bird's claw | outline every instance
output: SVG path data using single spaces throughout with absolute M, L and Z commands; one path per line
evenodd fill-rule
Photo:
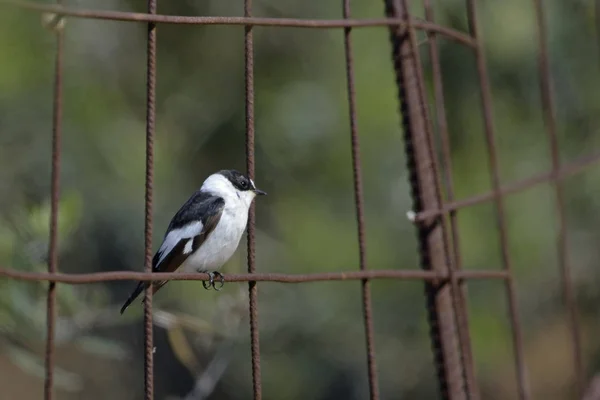
M 211 287 L 217 291 L 220 291 L 224 285 L 224 278 L 222 274 L 216 271 L 208 273 L 209 277 L 208 283 L 207 281 L 202 281 L 203 287 L 207 290 L 211 288 Z M 218 281 L 220 284 L 219 288 L 216 286 L 215 281 L 215 277 L 218 277 Z
M 213 277 L 216 276 L 218 277 L 219 283 L 221 285 L 217 288 L 213 278 L 212 286 L 216 291 L 220 291 L 224 285 L 225 279 L 224 281 L 224 276 L 220 273 L 216 271 L 214 272 L 213 273 Z

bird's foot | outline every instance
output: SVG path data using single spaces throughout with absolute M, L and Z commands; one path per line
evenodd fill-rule
M 224 285 L 224 279 L 223 275 L 219 272 L 215 271 L 208 273 L 209 277 L 208 283 L 207 281 L 202 281 L 203 287 L 207 290 L 211 288 L 211 287 L 217 291 L 220 291 L 221 289 Z M 215 277 L 219 278 L 218 279 L 218 283 L 220 283 L 220 287 L 217 287 L 215 281 Z

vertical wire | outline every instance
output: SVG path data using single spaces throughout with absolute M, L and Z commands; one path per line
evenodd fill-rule
M 452 267 L 452 260 L 445 221 L 445 216 L 441 215 L 438 219 L 431 223 L 430 227 L 424 229 L 425 233 L 437 225 L 441 225 L 441 240 L 437 241 L 436 247 L 429 249 L 429 254 L 437 253 L 438 260 L 443 263 L 436 266 L 449 272 L 450 278 L 450 292 L 442 298 L 440 291 L 445 290 L 438 286 L 426 285 L 426 294 L 431 307 L 435 307 L 431 314 L 430 323 L 432 332 L 439 330 L 433 336 L 441 336 L 433 340 L 434 352 L 443 352 L 443 360 L 442 367 L 445 373 L 445 390 L 443 395 L 452 400 L 464 399 L 468 397 L 468 386 L 465 379 L 464 356 L 462 352 L 460 331 L 457 325 L 459 319 L 457 315 L 460 311 L 457 295 L 458 280 Z M 437 208 L 443 208 L 443 201 L 438 161 L 435 149 L 431 123 L 427 110 L 426 96 L 424 84 L 423 69 L 420 61 L 416 33 L 411 18 L 408 0 L 400 0 L 406 16 L 407 37 L 413 56 L 412 60 L 416 77 L 416 85 L 415 92 L 418 96 L 420 109 L 423 116 L 424 127 L 423 134 L 425 139 L 422 143 L 426 146 L 428 157 L 431 161 L 431 183 L 432 193 Z
M 524 351 L 521 327 L 519 319 L 516 292 L 511 260 L 508 249 L 508 241 L 502 194 L 500 192 L 500 182 L 495 140 L 490 82 L 487 72 L 485 57 L 483 52 L 481 35 L 478 28 L 476 4 L 475 0 L 467 0 L 467 10 L 470 32 L 477 44 L 475 52 L 479 79 L 480 93 L 484 116 L 484 127 L 490 168 L 496 209 L 497 223 L 499 228 L 502 260 L 503 267 L 509 275 L 506 281 L 506 287 L 513 345 L 513 350 L 515 355 L 519 400 L 528 400 L 530 396 L 524 357 Z
M 351 28 L 347 27 L 344 31 L 344 39 L 347 82 L 348 100 L 350 123 L 353 170 L 354 192 L 356 211 L 359 251 L 359 265 L 361 270 L 367 270 L 366 241 L 364 214 L 364 205 L 363 201 L 364 195 L 361 172 L 360 148 L 357 125 L 353 51 L 351 33 Z M 365 278 L 362 282 L 362 302 L 367 351 L 368 375 L 370 395 L 371 400 L 380 399 L 375 351 L 371 293 L 369 280 Z M 345 20 L 351 18 L 351 9 L 350 0 L 343 0 L 343 15 Z
M 57 20 L 56 31 L 56 50 L 54 79 L 53 119 L 52 128 L 51 207 L 49 229 L 48 272 L 55 274 L 58 270 L 58 222 L 60 187 L 60 168 L 63 104 L 63 71 L 64 49 L 64 33 L 61 25 L 64 21 L 60 21 L 61 16 L 56 16 Z M 53 400 L 53 390 L 55 355 L 55 333 L 56 311 L 56 282 L 50 282 L 48 286 L 47 301 L 47 329 L 45 363 L 45 372 L 44 395 L 45 400 Z
M 254 111 L 254 60 L 253 27 L 248 24 L 245 28 L 245 101 L 246 123 L 246 149 L 247 171 L 249 177 L 254 180 L 255 168 L 254 156 L 255 148 L 254 142 L 255 136 Z M 252 374 L 253 386 L 253 396 L 254 400 L 262 400 L 260 353 L 259 324 L 258 319 L 257 286 L 255 281 L 249 281 L 249 311 L 251 343 Z M 249 210 L 247 238 L 248 268 L 248 273 L 254 273 L 256 269 L 255 262 L 255 206 L 253 202 Z M 244 17 L 252 17 L 252 0 L 244 0 Z
M 404 18 L 405 27 L 390 27 L 390 36 L 392 47 L 392 54 L 404 133 L 404 142 L 414 211 L 418 213 L 424 210 L 439 209 L 441 205 L 441 194 L 437 162 L 433 148 L 430 126 L 416 36 L 409 11 L 408 2 L 404 0 L 384 0 L 386 15 L 393 18 Z M 425 287 L 427 314 L 429 324 L 431 344 L 440 391 L 442 398 L 456 400 L 466 398 L 463 369 L 456 329 L 453 295 L 451 288 L 440 282 L 426 282 Z M 417 224 L 420 262 L 423 269 L 454 273 L 448 268 L 449 258 L 447 240 L 440 218 L 435 217 Z
M 156 24 L 151 22 L 148 24 L 147 41 L 147 104 L 146 127 L 146 168 L 145 191 L 145 257 L 144 269 L 147 273 L 152 271 L 152 219 L 153 197 L 153 183 L 154 173 L 153 168 L 154 150 L 156 85 Z M 153 355 L 154 351 L 152 311 L 152 291 L 153 285 L 149 284 L 145 289 L 144 310 L 144 339 L 145 349 L 144 378 L 145 400 L 150 400 L 154 399 L 153 374 Z M 157 0 L 148 0 L 148 14 L 157 14 Z
M 576 395 L 579 399 L 584 393 L 584 371 L 581 348 L 581 338 L 575 298 L 568 259 L 567 236 L 563 184 L 559 178 L 560 162 L 559 146 L 556 122 L 556 114 L 552 94 L 552 81 L 549 63 L 547 36 L 547 30 L 543 6 L 541 0 L 534 0 L 535 9 L 538 31 L 538 46 L 539 50 L 538 63 L 540 82 L 540 92 L 543 109 L 544 121 L 549 139 L 552 163 L 552 176 L 554 183 L 556 203 L 556 209 L 559 217 L 558 221 L 559 227 L 557 238 L 558 259 L 562 285 L 563 296 L 569 317 L 569 322 L 572 340 L 572 346 L 574 370 L 576 377 Z
M 469 329 L 467 301 L 465 283 L 457 281 L 454 271 L 462 269 L 462 263 L 456 210 L 451 210 L 449 214 L 449 218 L 452 243 L 452 247 L 446 250 L 453 256 L 450 265 L 450 281 L 453 288 L 455 309 L 459 342 L 461 350 L 462 362 L 464 370 L 466 390 L 471 400 L 479 400 L 480 394 L 474 370 L 474 365 L 471 347 L 471 341 Z M 436 107 L 436 118 L 442 146 L 442 160 L 447 201 L 451 203 L 455 199 L 453 186 L 451 148 L 445 108 L 442 73 L 439 57 L 437 36 L 435 32 L 428 31 L 429 51 L 432 66 L 433 84 Z M 435 20 L 431 0 L 424 0 L 425 18 L 434 24 Z M 445 227 L 443 231 L 447 232 L 446 220 L 443 215 Z

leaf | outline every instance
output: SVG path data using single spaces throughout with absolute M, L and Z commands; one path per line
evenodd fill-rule
M 10 345 L 7 349 L 7 353 L 12 362 L 23 371 L 32 376 L 42 379 L 45 377 L 45 368 L 41 359 L 37 356 L 27 351 Z M 64 390 L 72 392 L 77 392 L 83 390 L 83 382 L 79 375 L 64 370 L 56 366 L 54 368 L 54 381 L 56 386 Z
M 160 310 L 157 310 L 154 314 L 155 325 L 162 327 L 167 330 L 176 325 L 177 325 L 190 330 L 198 334 L 215 333 L 215 330 L 213 325 L 205 321 L 192 316 L 179 313 L 172 313 Z
M 82 301 L 78 295 L 76 287 L 68 285 L 62 285 L 58 287 L 57 293 L 58 301 L 60 305 L 61 309 L 61 314 L 66 315 L 70 315 L 74 314 L 77 310 L 81 308 L 82 304 L 85 305 Z
M 174 354 L 179 361 L 193 374 L 198 370 L 199 364 L 193 350 L 184 334 L 183 330 L 179 324 L 174 324 L 167 331 L 168 339 Z
M 127 359 L 129 356 L 127 349 L 116 342 L 104 338 L 92 336 L 84 336 L 76 340 L 76 346 L 84 351 L 98 356 L 122 361 Z
M 72 190 L 64 193 L 59 205 L 59 234 L 62 240 L 64 240 L 74 232 L 79 225 L 82 215 L 83 203 L 79 192 Z
M 73 190 L 63 193 L 59 202 L 58 229 L 59 243 L 64 242 L 68 236 L 72 234 L 79 224 L 82 213 L 82 204 L 81 195 L 76 191 Z M 48 200 L 44 204 L 32 209 L 29 214 L 28 223 L 33 234 L 41 238 L 47 238 L 49 233 L 49 224 L 51 212 L 51 205 Z
M 3 264 L 8 262 L 12 256 L 15 246 L 16 246 L 15 241 L 15 237 L 14 233 L 7 229 L 0 226 L 0 260 Z

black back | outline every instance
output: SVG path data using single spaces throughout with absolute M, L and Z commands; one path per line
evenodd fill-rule
M 205 224 L 208 217 L 220 212 L 225 202 L 221 197 L 215 196 L 209 193 L 197 190 L 178 211 L 171 220 L 166 233 L 174 229 L 180 228 L 194 221 L 200 221 Z
M 228 179 L 237 190 L 244 191 L 256 189 L 252 183 L 249 178 L 245 175 L 236 170 L 222 170 L 218 172 Z

